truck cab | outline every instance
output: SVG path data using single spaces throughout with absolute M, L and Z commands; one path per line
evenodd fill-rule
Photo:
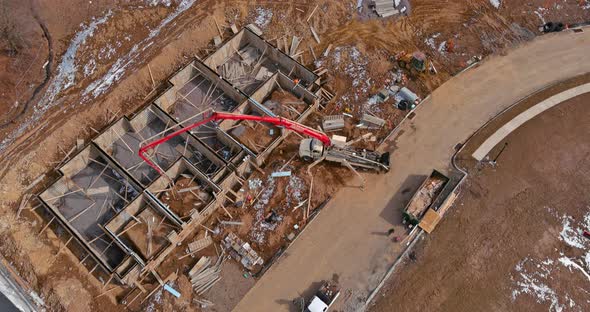
M 319 289 L 314 297 L 310 303 L 307 307 L 305 311 L 308 312 L 326 312 L 333 304 L 340 295 L 340 289 L 338 285 L 334 283 L 325 282 L 323 286 Z
M 322 143 L 318 140 L 311 138 L 307 138 L 300 141 L 299 152 L 299 156 L 306 161 L 311 161 L 319 159 L 323 156 L 324 152 L 324 147 Z

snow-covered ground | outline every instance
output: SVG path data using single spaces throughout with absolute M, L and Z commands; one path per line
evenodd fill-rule
M 583 236 L 584 229 L 590 229 L 590 207 L 587 207 L 588 211 L 583 220 L 576 222 L 572 217 L 567 215 L 559 216 L 550 209 L 553 214 L 561 220 L 562 228 L 559 234 L 559 239 L 564 243 L 563 248 L 557 249 L 557 256 L 552 256 L 542 259 L 538 259 L 527 257 L 520 261 L 515 268 L 516 273 L 511 276 L 514 286 L 512 293 L 512 300 L 516 300 L 520 296 L 526 295 L 534 298 L 537 302 L 549 304 L 549 312 L 576 311 L 581 311 L 590 304 L 590 296 L 583 299 L 576 297 L 577 303 L 564 286 L 580 279 L 587 280 L 589 284 L 574 288 L 585 294 L 590 294 L 590 240 Z M 577 253 L 583 255 L 576 257 L 565 255 L 573 253 L 565 251 L 572 249 Z M 574 280 L 574 275 L 581 275 Z M 553 286 L 560 285 L 560 287 Z
M 80 54 L 90 38 L 94 36 L 95 32 L 106 25 L 117 12 L 109 11 L 101 18 L 96 18 L 85 24 L 80 25 L 80 29 L 72 37 L 64 54 L 59 59 L 54 75 L 50 82 L 48 87 L 37 103 L 32 108 L 34 113 L 23 121 L 19 127 L 7 135 L 0 143 L 0 154 L 16 139 L 23 134 L 33 126 L 38 124 L 48 110 L 63 103 L 62 95 L 78 83 L 76 77 L 87 77 L 94 73 L 100 60 L 112 58 L 117 52 L 121 55 L 109 68 L 105 73 L 95 79 L 82 93 L 82 97 L 77 103 L 85 103 L 105 93 L 129 71 L 133 65 L 142 59 L 142 55 L 147 51 L 161 31 L 172 23 L 177 17 L 195 4 L 198 0 L 183 0 L 173 2 L 178 4 L 175 10 L 166 17 L 143 38 L 139 39 L 128 51 L 116 51 L 122 44 L 115 43 L 102 50 L 93 58 L 80 60 Z M 149 0 L 145 2 L 149 6 L 163 5 L 170 7 L 172 0 Z M 125 36 L 122 40 L 131 40 L 124 34 L 120 35 Z M 75 106 L 70 104 L 64 111 Z

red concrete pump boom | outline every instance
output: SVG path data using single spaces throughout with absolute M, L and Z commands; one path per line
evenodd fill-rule
M 138 154 L 145 162 L 161 174 L 165 173 L 146 156 L 146 152 L 178 135 L 182 134 L 207 123 L 211 121 L 224 120 L 249 120 L 269 123 L 286 128 L 287 129 L 316 139 L 322 142 L 324 146 L 328 147 L 332 145 L 330 138 L 324 133 L 301 124 L 281 117 L 259 116 L 217 112 L 212 112 L 209 116 L 198 122 L 175 131 L 140 148 Z

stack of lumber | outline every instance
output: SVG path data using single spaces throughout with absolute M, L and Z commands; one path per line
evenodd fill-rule
M 202 299 L 196 298 L 194 298 L 193 301 L 194 303 L 199 305 L 201 309 L 209 308 L 210 307 L 214 305 L 214 303 L 208 300 L 201 298 Z
M 213 240 L 209 237 L 204 237 L 188 244 L 188 253 L 194 253 L 204 249 L 209 246 L 213 243 Z
M 221 278 L 220 274 L 222 265 L 225 260 L 224 254 L 217 258 L 217 260 L 213 265 L 210 257 L 201 257 L 197 263 L 189 272 L 189 276 L 192 286 L 195 291 L 197 295 L 201 295 L 210 289 Z
M 368 113 L 364 113 L 361 119 L 361 124 L 368 128 L 380 128 L 384 126 L 385 124 L 385 120 L 369 114 Z
M 381 17 L 388 17 L 397 14 L 399 14 L 399 10 L 395 9 L 393 0 L 374 0 L 373 3 L 375 10 L 376 14 Z

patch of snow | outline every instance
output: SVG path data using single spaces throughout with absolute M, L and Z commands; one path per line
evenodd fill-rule
M 259 178 L 256 178 L 248 180 L 248 185 L 250 190 L 256 190 L 262 186 L 262 180 L 258 179 Z
M 273 13 L 271 9 L 267 9 L 260 7 L 259 6 L 256 10 L 257 15 L 254 22 L 259 27 L 263 28 L 268 25 L 271 21 L 273 16 Z
M 496 9 L 500 9 L 499 8 L 501 4 L 500 0 L 490 0 L 490 4 L 496 8 Z
M 572 218 L 568 216 L 564 216 L 562 220 L 562 224 L 563 228 L 560 234 L 560 238 L 567 244 L 574 247 L 581 249 L 585 248 L 585 241 L 581 239 L 581 230 L 572 228 L 570 223 L 572 220 Z
M 251 230 L 250 235 L 253 241 L 259 244 L 263 244 L 265 241 L 267 232 L 274 230 L 274 226 L 270 225 L 264 221 L 265 215 L 264 216 L 265 209 L 273 195 L 276 187 L 275 181 L 276 180 L 269 176 L 266 181 L 265 188 L 260 195 L 257 201 L 254 205 L 253 208 L 255 211 L 253 226 Z
M 150 301 L 146 309 L 147 312 L 152 312 L 156 311 L 156 308 L 155 307 L 157 303 L 158 305 L 162 304 L 162 302 L 163 288 L 160 288 L 154 295 Z
M 436 44 L 434 38 L 428 38 L 426 39 L 425 40 L 425 44 L 429 46 L 431 49 L 435 50 L 436 48 Z
M 558 277 L 552 272 L 564 272 L 554 263 L 559 263 L 573 273 L 573 269 L 579 270 L 590 282 L 590 251 L 585 239 L 582 234 L 582 228 L 590 228 L 590 212 L 585 214 L 582 222 L 579 222 L 578 226 L 574 225 L 574 219 L 570 216 L 564 214 L 561 218 L 550 208 L 548 208 L 549 212 L 556 218 L 561 219 L 562 225 L 562 229 L 559 235 L 559 239 L 567 245 L 585 251 L 584 255 L 581 261 L 576 261 L 560 252 L 556 261 L 548 258 L 542 261 L 526 258 L 520 261 L 515 267 L 515 271 L 518 273 L 516 278 L 510 277 L 515 283 L 516 287 L 512 292 L 512 301 L 522 294 L 527 294 L 532 296 L 540 303 L 548 302 L 550 305 L 549 311 L 561 312 L 565 309 L 575 307 L 577 303 L 572 300 L 570 293 L 564 292 L 563 288 L 558 288 L 559 292 L 547 286 L 555 283 L 554 278 L 564 279 L 562 277 Z M 579 287 L 580 290 L 588 294 L 583 288 Z
M 581 271 L 586 277 L 590 282 L 590 276 L 583 267 L 568 257 L 563 256 L 558 259 L 558 260 L 560 263 L 566 267 L 571 271 L 571 267 L 573 267 Z
M 438 52 L 442 53 L 440 54 L 445 54 L 446 50 L 446 43 L 447 43 L 446 41 L 442 41 L 439 46 L 438 48 Z
M 8 145 L 12 143 L 15 139 L 21 135 L 32 125 L 37 123 L 47 110 L 61 102 L 56 100 L 58 95 L 62 92 L 75 84 L 75 78 L 78 70 L 75 64 L 76 55 L 80 47 L 85 43 L 87 38 L 91 37 L 96 29 L 107 21 L 112 15 L 112 11 L 109 10 L 102 18 L 94 19 L 87 25 L 81 24 L 81 29 L 74 36 L 65 52 L 61 58 L 60 62 L 56 69 L 54 77 L 48 87 L 43 96 L 33 108 L 33 115 L 27 120 L 22 122 L 20 126 L 6 136 L 0 143 L 0 154 L 4 151 Z
M 522 280 L 517 282 L 517 284 L 520 289 L 514 290 L 512 293 L 513 301 L 519 295 L 523 293 L 529 294 L 536 298 L 537 302 L 541 303 L 544 302 L 550 302 L 550 306 L 549 311 L 561 312 L 563 310 L 564 306 L 560 304 L 557 295 L 555 291 L 536 279 L 529 276 L 525 274 L 521 274 Z
M 289 182 L 285 189 L 286 199 L 286 206 L 290 208 L 292 203 L 296 205 L 303 201 L 303 194 L 305 190 L 305 184 L 303 180 L 299 177 L 292 175 L 289 180 Z
M 63 91 L 74 85 L 77 69 L 75 65 L 76 55 L 79 48 L 85 43 L 87 38 L 91 37 L 99 26 L 105 23 L 112 15 L 112 11 L 109 10 L 106 15 L 98 19 L 94 19 L 88 26 L 81 25 L 82 30 L 78 31 L 70 43 L 66 51 L 62 57 L 61 61 L 57 67 L 55 77 L 49 86 L 44 96 L 40 101 L 39 108 L 42 109 L 47 109 L 51 107 L 56 96 Z
M 114 47 L 113 47 L 109 44 L 105 45 L 107 46 L 102 47 L 100 51 L 99 50 L 98 59 L 101 60 L 107 60 L 111 58 L 115 53 L 116 51 Z
M 87 77 L 93 74 L 96 68 L 96 63 L 94 59 L 89 60 L 87 63 L 84 67 L 84 76 Z
M 432 50 L 436 50 L 436 43 L 435 39 L 439 37 L 441 34 L 442 33 L 437 33 L 429 37 L 424 41 L 426 45 L 428 45 Z
M 153 40 L 168 24 L 182 13 L 191 7 L 197 0 L 183 0 L 172 14 L 168 15 L 157 27 L 150 31 L 149 35 L 139 43 L 135 44 L 125 56 L 117 60 L 110 68 L 107 73 L 100 78 L 96 80 L 87 87 L 83 93 L 84 96 L 91 94 L 94 98 L 102 94 L 107 90 L 124 75 L 129 66 L 134 64 L 142 52 L 146 51 L 153 43 Z
M 21 125 L 3 139 L 0 143 L 0 154 L 15 140 L 31 127 L 31 125 L 36 125 L 46 111 L 53 107 L 62 103 L 58 95 L 75 84 L 75 79 L 79 69 L 75 66 L 77 52 L 84 44 L 87 38 L 91 37 L 99 26 L 105 23 L 113 15 L 112 11 L 108 11 L 102 18 L 94 19 L 87 25 L 81 25 L 81 30 L 76 33 L 70 42 L 56 69 L 56 72 L 45 93 L 38 103 L 33 109 L 33 115 L 21 123 Z M 83 96 L 79 102 L 84 103 L 102 94 L 106 91 L 125 74 L 126 70 L 138 60 L 143 52 L 144 52 L 153 44 L 153 40 L 160 32 L 165 27 L 178 16 L 192 6 L 197 0 L 182 0 L 173 13 L 167 16 L 156 28 L 151 31 L 147 37 L 135 45 L 127 54 L 116 61 L 104 75 L 96 80 L 85 89 L 82 93 Z M 46 126 L 42 126 L 40 130 Z
M 547 10 L 547 9 L 540 7 L 535 10 L 534 13 L 539 17 L 543 24 L 547 23 L 546 22 L 543 15 Z
M 170 0 L 147 0 L 146 3 L 149 6 L 155 6 L 162 5 L 168 7 L 170 6 L 172 1 Z

